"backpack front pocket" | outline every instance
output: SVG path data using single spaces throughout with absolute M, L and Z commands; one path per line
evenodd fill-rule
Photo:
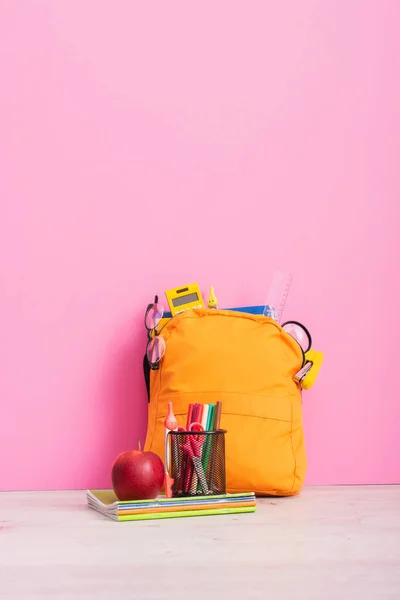
M 296 437 L 300 433 L 293 430 L 292 414 L 299 402 L 298 398 L 252 394 L 237 394 L 229 392 L 202 392 L 182 393 L 177 392 L 158 396 L 157 411 L 152 451 L 161 452 L 158 441 L 162 439 L 162 435 L 168 402 L 172 402 L 175 415 L 180 425 L 185 426 L 189 403 L 215 404 L 219 399 L 222 403 L 221 428 L 226 429 L 226 480 L 228 492 L 254 491 L 259 495 L 290 495 L 296 492 L 296 483 L 298 479 L 298 469 L 303 467 L 298 463 L 299 457 L 294 453 L 297 446 Z

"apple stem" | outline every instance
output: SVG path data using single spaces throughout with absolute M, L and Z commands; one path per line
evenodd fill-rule
M 138 441 L 138 450 L 141 451 L 141 442 L 139 438 Z

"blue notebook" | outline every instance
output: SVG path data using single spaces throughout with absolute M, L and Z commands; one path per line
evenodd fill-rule
M 262 315 L 265 307 L 265 305 L 260 305 L 262 306 L 250 306 L 240 307 L 224 308 L 221 310 L 228 310 L 232 311 L 248 313 L 258 315 Z M 164 318 L 171 318 L 171 312 L 165 312 L 164 314 Z

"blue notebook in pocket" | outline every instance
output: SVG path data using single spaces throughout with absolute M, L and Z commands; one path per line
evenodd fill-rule
M 250 306 L 240 307 L 224 308 L 221 310 L 228 310 L 232 311 L 248 313 L 258 315 L 262 315 L 265 307 L 264 305 L 259 305 L 261 306 Z M 171 318 L 171 313 L 169 312 L 165 312 L 164 314 L 164 318 Z

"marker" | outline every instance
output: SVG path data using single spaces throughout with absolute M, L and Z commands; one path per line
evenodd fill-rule
M 203 427 L 204 431 L 207 431 L 208 418 L 209 412 L 209 408 L 210 408 L 208 404 L 205 404 L 203 407 L 203 412 L 201 421 L 198 419 L 201 423 L 202 427 Z
M 210 477 L 209 466 L 211 449 L 213 445 L 213 440 L 214 436 L 208 435 L 203 446 L 202 461 L 204 473 Z M 207 431 L 214 431 L 214 426 L 216 410 L 215 404 L 210 404 L 209 407 L 207 423 Z
M 189 430 L 189 427 L 192 421 L 192 418 L 194 406 L 192 403 L 190 403 L 188 409 L 187 419 L 186 424 L 186 430 Z

